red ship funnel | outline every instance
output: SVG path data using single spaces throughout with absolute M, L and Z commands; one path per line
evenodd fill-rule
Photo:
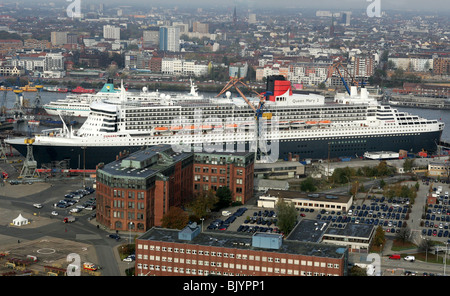
M 270 92 L 274 95 L 269 96 L 269 100 L 273 102 L 275 102 L 275 97 L 280 96 L 286 95 L 288 92 L 288 95 L 292 95 L 292 93 L 291 82 L 286 80 L 284 76 L 279 75 L 277 76 L 268 76 L 267 81 L 266 92 Z

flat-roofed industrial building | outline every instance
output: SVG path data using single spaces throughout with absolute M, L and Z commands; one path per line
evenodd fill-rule
M 293 203 L 296 208 L 305 208 L 319 210 L 323 209 L 327 210 L 348 211 L 353 203 L 353 196 L 346 194 L 313 193 L 308 193 L 286 190 L 268 190 L 264 195 L 260 196 L 257 203 L 259 207 L 274 208 L 280 197 L 286 202 Z
M 285 240 L 281 235 L 272 233 L 255 233 L 252 237 L 233 233 L 200 232 L 197 225 L 189 225 L 187 229 L 177 230 L 154 227 L 136 239 L 135 275 L 170 276 L 204 276 L 211 275 L 234 276 L 347 276 L 348 249 L 344 246 Z

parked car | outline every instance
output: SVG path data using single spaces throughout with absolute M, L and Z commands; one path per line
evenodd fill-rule
M 136 255 L 132 254 L 123 259 L 123 261 L 127 262 L 131 262 L 135 260 L 135 256 Z
M 116 240 L 116 241 L 120 239 L 120 236 L 117 234 L 110 234 L 109 237 Z
M 33 204 L 34 207 L 39 209 L 43 207 L 43 205 L 38 203 L 34 203 L 36 204 Z
M 415 256 L 407 256 L 403 258 L 405 259 L 403 260 L 413 262 L 415 261 Z
M 400 258 L 402 257 L 398 254 L 393 254 L 389 256 L 389 259 L 398 260 L 402 259 Z

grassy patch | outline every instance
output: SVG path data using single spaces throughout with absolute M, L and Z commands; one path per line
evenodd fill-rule
M 400 251 L 414 249 L 418 247 L 414 244 L 410 242 L 405 242 L 398 240 L 394 240 L 393 243 L 392 247 L 392 251 Z
M 433 263 L 444 264 L 444 260 L 445 254 L 443 253 L 436 255 L 434 253 L 430 253 L 430 251 L 427 255 L 425 252 L 419 252 L 421 253 L 407 254 L 410 255 L 415 256 L 416 260 L 425 262 L 429 263 Z M 450 264 L 450 259 L 448 255 L 447 258 L 447 265 Z

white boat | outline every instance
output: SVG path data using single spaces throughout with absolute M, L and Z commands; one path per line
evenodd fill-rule
M 92 94 L 78 94 L 80 95 L 73 94 L 67 95 L 65 99 L 56 100 L 44 105 L 43 107 L 49 115 L 57 115 L 62 114 L 77 117 L 88 117 L 91 110 L 90 107 L 91 103 L 106 99 L 111 100 L 119 100 L 120 93 L 114 86 L 112 80 L 109 80 L 98 93 Z M 129 102 L 152 101 L 160 100 L 163 95 L 158 92 L 149 92 L 147 88 L 144 87 L 141 92 L 126 92 L 126 97 Z M 166 98 L 162 98 L 163 102 Z
M 425 150 L 430 153 L 436 150 L 445 124 L 435 119 L 427 119 L 399 111 L 386 105 L 382 105 L 363 88 L 351 87 L 350 94 L 338 94 L 332 99 L 326 100 L 324 96 L 313 94 L 292 94 L 290 83 L 278 77 L 270 78 L 272 82 L 266 86 L 272 93 L 265 102 L 265 112 L 273 115 L 260 117 L 259 126 L 267 128 L 248 128 L 243 123 L 255 121 L 255 111 L 249 105 L 258 106 L 259 97 L 247 103 L 244 99 L 227 94 L 227 98 L 207 98 L 189 95 L 174 97 L 162 96 L 157 100 L 130 101 L 127 93 L 122 85 L 119 92 L 111 94 L 111 98 L 93 102 L 90 106 L 90 113 L 83 125 L 77 130 L 70 129 L 65 126 L 59 129 L 47 130 L 35 136 L 33 146 L 34 157 L 38 165 L 67 159 L 71 168 L 78 168 L 80 159 L 84 159 L 87 168 L 95 168 L 98 163 L 114 161 L 119 153 L 138 151 L 142 146 L 171 145 L 175 151 L 191 151 L 197 146 L 206 151 L 251 151 L 265 143 L 277 158 L 284 159 L 291 153 L 303 159 L 322 159 L 363 154 L 369 151 L 398 151 L 402 149 L 414 152 Z M 23 155 L 27 155 L 27 146 L 23 138 L 5 140 Z M 292 124 L 285 129 L 278 129 L 280 120 Z M 306 128 L 297 128 L 293 124 L 304 125 Z M 215 126 L 211 129 L 202 129 L 202 126 Z M 320 126 L 320 121 L 328 123 Z M 154 128 L 161 128 L 160 132 Z

